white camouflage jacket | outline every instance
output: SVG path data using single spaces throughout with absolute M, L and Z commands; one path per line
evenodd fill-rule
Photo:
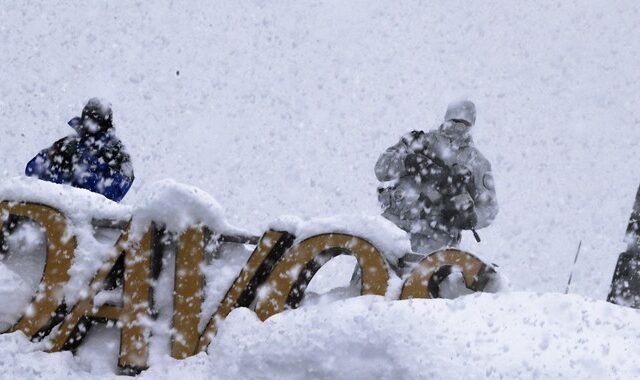
M 461 165 L 469 169 L 473 176 L 474 194 L 470 194 L 473 199 L 478 220 L 476 229 L 484 228 L 494 220 L 499 210 L 489 161 L 476 148 L 469 133 L 460 133 L 460 128 L 456 128 L 455 124 L 445 123 L 437 130 L 428 132 L 414 131 L 406 135 L 396 144 L 385 151 L 378 160 L 375 167 L 376 177 L 385 184 L 379 189 L 379 197 L 384 210 L 383 215 L 408 232 L 430 236 L 436 233 L 445 233 L 453 238 L 459 236 L 460 231 L 450 226 L 437 226 L 437 214 L 442 211 L 439 206 L 442 195 L 436 190 L 436 184 L 420 181 L 419 177 L 408 173 L 405 167 L 405 160 L 408 155 L 425 149 L 439 157 L 448 166 Z

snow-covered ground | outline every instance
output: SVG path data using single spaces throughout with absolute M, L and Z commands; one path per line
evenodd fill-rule
M 475 137 L 480 150 L 492 161 L 501 212 L 493 226 L 480 232 L 484 241 L 479 244 L 466 235 L 462 246 L 498 265 L 517 293 L 449 301 L 407 302 L 352 300 L 275 317 L 263 325 L 255 324 L 245 310 L 234 313 L 208 357 L 200 356 L 187 361 L 163 363 L 149 372 L 149 378 L 191 370 L 194 377 L 226 377 L 224 371 L 235 371 L 243 377 L 275 371 L 278 376 L 302 377 L 307 361 L 313 377 L 355 374 L 381 374 L 391 377 L 434 373 L 443 379 L 462 373 L 474 377 L 620 377 L 634 373 L 632 338 L 637 340 L 639 323 L 636 312 L 590 301 L 605 298 L 640 176 L 635 150 L 640 137 L 640 5 L 636 0 L 590 1 L 508 1 L 476 2 L 286 1 L 94 2 L 42 1 L 1 3 L 0 16 L 0 179 L 17 176 L 36 152 L 71 131 L 65 122 L 78 114 L 87 98 L 98 95 L 113 101 L 116 125 L 135 162 L 136 181 L 124 204 L 134 207 L 147 201 L 149 184 L 168 178 L 203 189 L 220 202 L 231 224 L 259 233 L 285 214 L 306 218 L 353 214 L 367 218 L 378 214 L 373 167 L 379 153 L 409 130 L 436 128 L 449 100 L 468 95 L 479 107 Z M 12 367 L 34 366 L 24 376 L 84 377 L 93 355 L 42 354 L 15 335 L 4 336 L 0 377 L 11 377 Z M 376 310 L 359 314 L 378 335 L 356 335 L 337 342 L 326 337 L 349 333 L 354 310 Z M 299 356 L 288 366 L 266 342 L 282 332 Z M 563 292 L 579 241 L 583 246 L 570 291 L 590 299 L 518 292 Z M 420 332 L 410 333 L 389 322 L 392 317 L 405 318 Z M 402 353 L 415 357 L 420 366 L 410 367 Z M 322 320 L 343 312 L 343 323 Z M 93 373 L 110 377 L 108 368 Z M 434 315 L 420 324 L 420 314 Z
M 454 300 L 418 300 L 389 302 L 373 296 L 354 298 L 322 306 L 310 306 L 274 316 L 262 324 L 248 309 L 237 309 L 228 318 L 208 353 L 179 361 L 164 357 L 141 375 L 140 379 L 172 379 L 187 376 L 192 380 L 217 378 L 284 379 L 320 378 L 325 379 L 462 379 L 502 378 L 507 379 L 592 379 L 637 378 L 640 366 L 635 359 L 640 353 L 637 341 L 640 337 L 640 316 L 636 311 L 577 296 L 564 296 L 556 294 L 511 293 L 499 295 L 474 295 Z M 115 378 L 93 361 L 93 367 L 74 358 L 69 352 L 46 354 L 39 351 L 20 334 L 0 335 L 3 357 L 2 378 L 33 378 L 62 379 Z M 93 348 L 115 355 L 117 345 L 114 341 L 105 346 L 102 342 Z

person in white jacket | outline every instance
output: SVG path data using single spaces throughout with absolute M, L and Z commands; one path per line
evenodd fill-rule
M 384 183 L 378 188 L 379 198 L 383 211 L 382 215 L 410 234 L 413 252 L 425 254 L 446 247 L 455 247 L 460 243 L 462 230 L 475 230 L 489 226 L 499 212 L 490 163 L 475 146 L 470 133 L 476 119 L 475 104 L 466 100 L 453 103 L 448 106 L 443 123 L 437 130 L 427 132 L 413 131 L 402 137 L 399 142 L 386 150 L 377 161 L 375 171 L 378 180 Z

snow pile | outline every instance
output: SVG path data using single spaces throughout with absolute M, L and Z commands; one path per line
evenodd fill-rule
M 513 293 L 496 295 L 480 294 L 453 300 L 386 301 L 376 297 L 359 297 L 320 307 L 310 307 L 277 315 L 262 324 L 249 310 L 238 310 L 229 316 L 209 352 L 210 373 L 219 374 L 223 377 L 264 378 L 265 373 L 278 378 L 377 378 L 400 379 L 437 378 L 442 379 L 519 378 L 634 378 L 640 375 L 640 365 L 632 359 L 640 355 L 640 349 L 636 343 L 640 335 L 640 315 L 637 311 L 579 297 L 550 294 Z M 162 368 L 153 368 L 148 375 L 162 373 Z
M 640 365 L 634 360 L 640 353 L 637 341 L 640 337 L 640 315 L 636 311 L 573 295 L 520 293 L 498 295 L 478 294 L 454 300 L 428 300 L 390 301 L 371 296 L 354 298 L 319 307 L 308 307 L 276 315 L 263 323 L 248 309 L 236 309 L 226 320 L 208 352 L 179 362 L 167 357 L 156 358 L 152 367 L 141 375 L 139 379 L 169 379 L 187 376 L 192 380 L 217 378 L 290 379 L 313 378 L 356 379 L 376 378 L 389 379 L 437 378 L 442 379 L 519 378 L 636 378 L 640 373 Z M 95 372 L 85 368 L 69 352 L 44 354 L 18 334 L 1 335 L 0 378 L 26 377 L 55 379 L 116 378 L 94 364 Z
M 152 221 L 162 225 L 169 231 L 180 232 L 188 227 L 201 224 L 206 226 L 216 233 L 225 234 L 238 234 L 246 232 L 227 223 L 225 219 L 223 208 L 212 196 L 195 187 L 177 183 L 170 179 L 154 182 L 144 187 L 137 197 L 138 201 L 133 209 L 133 227 L 138 230 L 147 227 Z
M 83 227 L 89 225 L 92 219 L 128 220 L 131 215 L 131 207 L 112 202 L 103 196 L 83 189 L 60 185 L 38 180 L 33 178 L 12 176 L 0 179 L 0 201 L 19 201 L 44 204 L 60 211 L 73 222 L 73 226 Z
M 132 198 L 132 205 L 115 203 L 100 195 L 86 190 L 64 185 L 55 184 L 27 177 L 7 177 L 0 180 L 0 201 L 18 201 L 44 204 L 59 210 L 72 222 L 71 228 L 83 228 L 91 225 L 91 220 L 110 220 L 128 222 L 134 215 L 133 224 L 138 225 L 147 225 L 152 221 L 162 224 L 170 231 L 179 232 L 190 225 L 203 224 L 220 233 L 245 233 L 242 229 L 237 228 L 226 222 L 222 206 L 210 195 L 195 187 L 178 183 L 170 179 L 161 180 L 149 183 Z

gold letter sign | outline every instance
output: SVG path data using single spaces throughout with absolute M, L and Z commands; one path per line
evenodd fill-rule
M 69 270 L 74 259 L 76 240 L 69 232 L 70 221 L 60 212 L 44 204 L 0 201 L 0 216 L 3 225 L 26 219 L 38 224 L 46 236 L 46 263 L 38 291 L 24 313 L 8 332 L 21 331 L 33 339 L 46 339 L 50 352 L 73 349 L 79 346 L 93 323 L 113 321 L 120 329 L 119 367 L 124 374 L 136 374 L 148 367 L 149 347 L 149 322 L 155 316 L 152 285 L 158 273 L 162 239 L 173 235 L 162 233 L 153 222 L 141 236 L 133 236 L 129 225 L 121 234 L 108 258 L 94 275 L 86 290 L 73 305 L 66 305 L 62 289 L 69 280 Z M 299 306 L 309 283 L 318 270 L 333 257 L 343 254 L 355 257 L 361 273 L 361 294 L 386 296 L 390 277 L 390 266 L 382 252 L 365 239 L 342 233 L 319 234 L 297 242 L 295 236 L 285 231 L 267 231 L 257 243 L 253 252 L 202 331 L 198 328 L 204 295 L 204 278 L 201 267 L 205 260 L 205 250 L 209 237 L 217 236 L 204 225 L 195 225 L 177 233 L 173 303 L 171 355 L 178 360 L 206 350 L 214 338 L 221 323 L 234 308 L 254 306 L 256 314 L 263 320 L 287 309 L 293 309 Z M 496 270 L 471 254 L 455 249 L 449 249 L 431 254 L 418 263 L 407 277 L 401 292 L 401 299 L 439 297 L 439 283 L 455 268 L 461 271 L 466 285 L 471 290 L 482 291 Z M 122 285 L 123 296 L 120 304 L 95 307 L 94 300 L 98 292 Z M 3 228 L 7 235 L 11 229 Z M 0 244 L 5 239 L 0 234 Z

